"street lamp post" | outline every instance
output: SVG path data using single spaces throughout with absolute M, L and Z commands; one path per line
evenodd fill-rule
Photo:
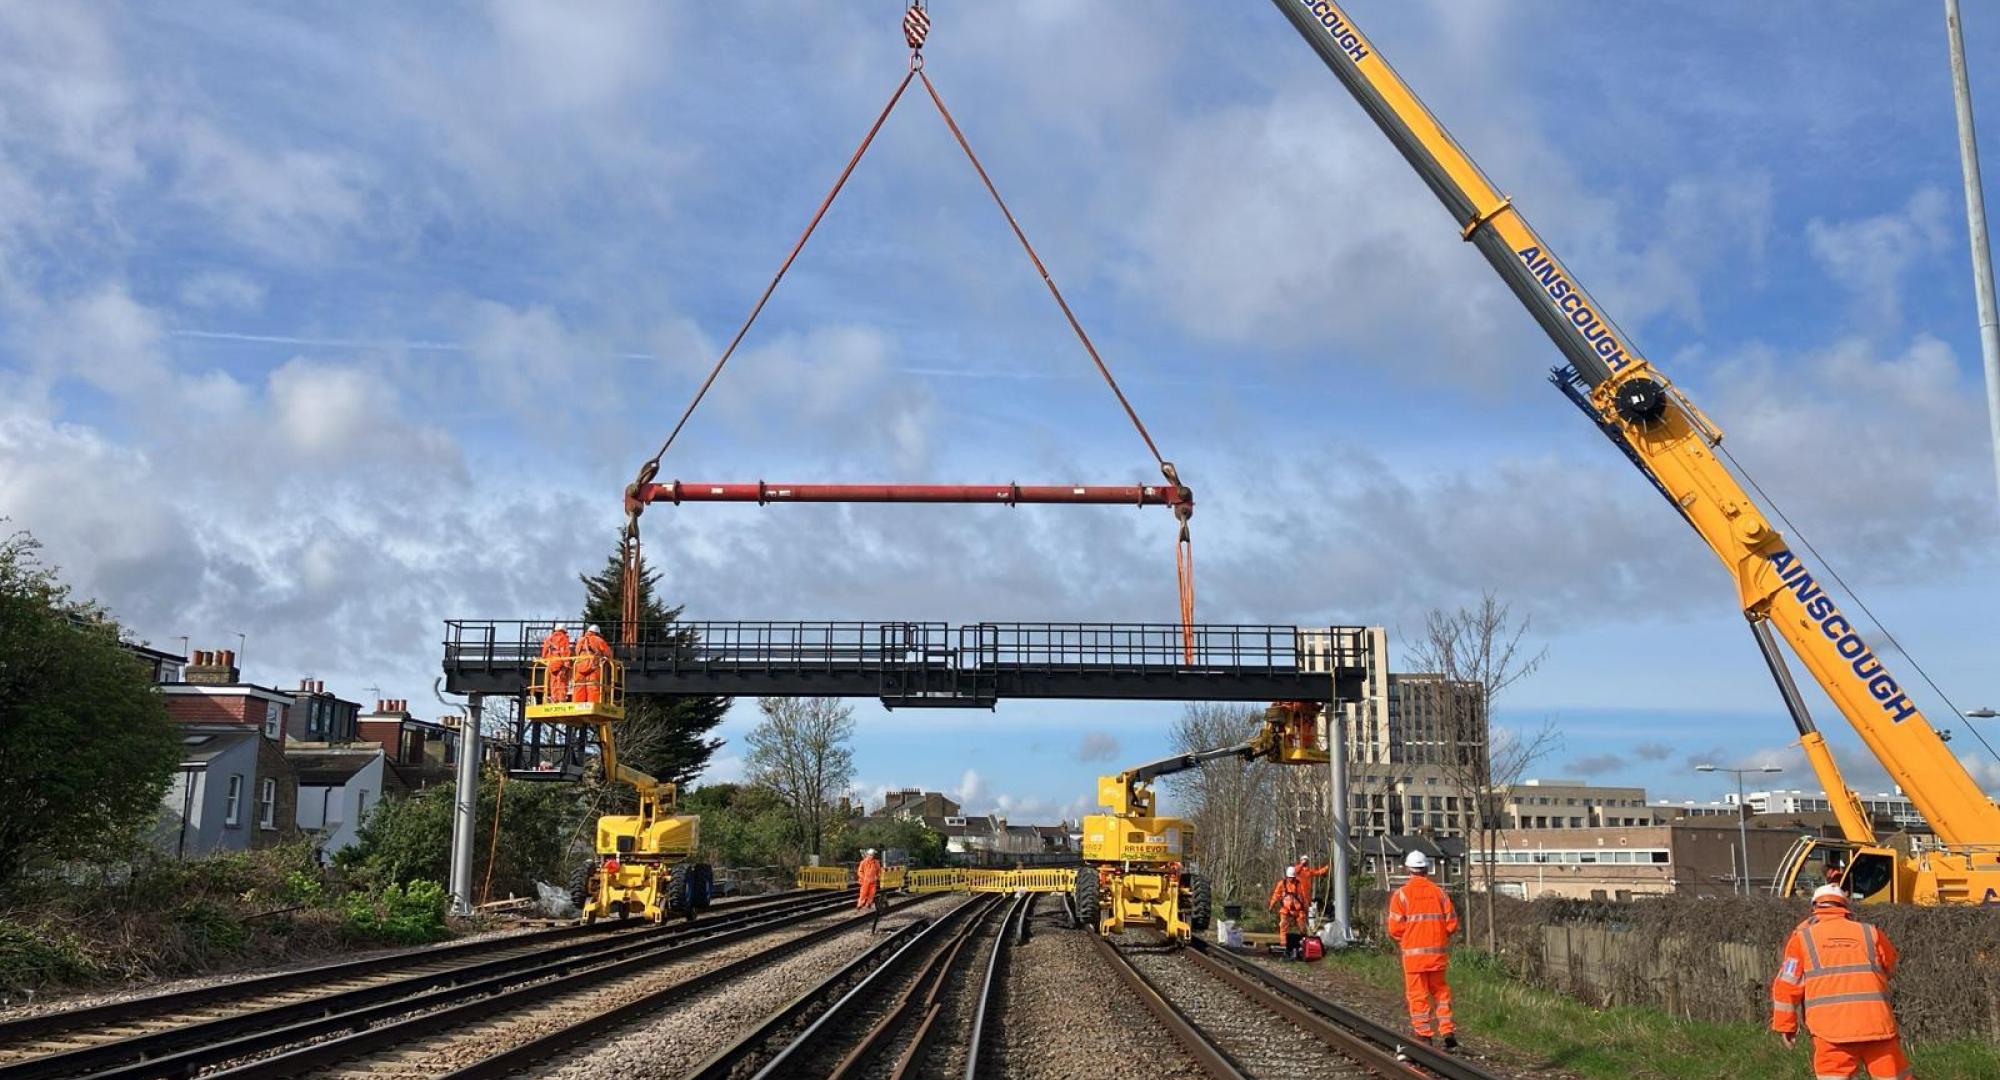
M 1747 804 L 1745 798 L 1744 775 L 1754 773 L 1777 773 L 1782 771 L 1781 767 L 1769 765 L 1746 769 L 1726 768 L 1707 763 L 1696 765 L 1696 771 L 1706 773 L 1722 772 L 1734 774 L 1738 784 L 1738 797 L 1739 839 L 1742 852 L 1742 873 L 1739 884 L 1742 895 L 1749 895 L 1750 859 L 1747 838 Z

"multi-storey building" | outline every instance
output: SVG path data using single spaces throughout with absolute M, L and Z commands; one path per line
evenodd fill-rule
M 1519 784 L 1508 785 L 1499 791 L 1503 826 L 1510 829 L 1599 828 L 1646 826 L 1664 819 L 1649 805 L 1643 788 L 1595 786 L 1583 781 L 1531 779 Z
M 1744 800 L 1754 814 L 1804 814 L 1831 813 L 1832 805 L 1824 791 L 1809 793 L 1795 789 L 1788 791 L 1761 791 L 1748 793 Z M 1909 798 L 1898 789 L 1895 793 L 1878 792 L 1872 795 L 1856 794 L 1868 814 L 1878 823 L 1905 830 L 1928 832 L 1930 827 Z M 1732 794 L 1725 797 L 1732 805 L 1736 797 Z

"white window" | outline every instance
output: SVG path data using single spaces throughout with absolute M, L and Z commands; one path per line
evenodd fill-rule
M 259 799 L 259 817 L 260 827 L 264 829 L 275 829 L 276 779 L 267 778 L 261 781 Z
M 274 741 L 280 739 L 282 732 L 282 724 L 283 714 L 282 707 L 276 702 L 267 702 L 267 708 L 264 726 L 264 733 L 265 737 Z
M 226 802 L 225 824 L 229 826 L 238 826 L 241 820 L 240 814 L 242 797 L 243 779 L 242 774 L 234 774 L 229 777 Z

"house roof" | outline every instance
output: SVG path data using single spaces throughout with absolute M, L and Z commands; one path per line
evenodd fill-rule
M 309 786 L 341 786 L 374 761 L 382 757 L 381 751 L 315 751 L 300 752 L 289 751 L 284 755 L 297 777 L 299 784 Z
M 249 683 L 215 684 L 195 683 L 170 683 L 160 685 L 156 689 L 165 696 L 198 696 L 243 697 L 263 700 L 287 706 L 296 704 L 293 693 Z
M 181 767 L 185 769 L 197 767 L 204 768 L 218 756 L 249 740 L 262 737 L 258 730 L 242 729 L 223 731 L 196 728 L 183 730 L 181 741 L 183 745 Z

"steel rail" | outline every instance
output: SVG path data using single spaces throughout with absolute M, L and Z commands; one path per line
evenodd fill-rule
M 1029 893 L 1016 898 L 992 950 L 981 983 L 966 1051 L 965 1080 L 976 1080 L 985 1049 L 987 1023 L 1000 973 L 1004 967 L 1004 956 L 1013 943 L 1025 940 L 1027 921 L 1040 894 Z M 898 1072 L 892 1080 L 899 1080 L 908 1066 L 899 1062 Z M 921 1046 L 921 1037 L 906 1057 L 914 1057 Z M 1011 934 L 1008 924 L 1012 924 Z
M 1198 938 L 1189 943 L 1189 955 L 1215 971 L 1229 970 L 1235 977 L 1226 981 L 1242 990 L 1243 984 L 1253 982 L 1268 996 L 1245 992 L 1297 1022 L 1296 1011 L 1313 1016 L 1315 1024 L 1300 1023 L 1307 1031 L 1317 1034 L 1322 1027 L 1340 1028 L 1377 1048 L 1399 1052 L 1409 1063 L 1445 1080 L 1503 1080 L 1497 1074 L 1411 1038 L 1358 1012 L 1320 996 L 1272 972 Z M 1289 1009 L 1278 1009 L 1274 998 L 1289 1002 Z
M 822 1012 L 801 1032 L 758 1068 L 750 1080 L 783 1080 L 797 1075 L 811 1053 L 856 1011 L 886 991 L 877 983 L 884 983 L 920 952 L 932 947 L 936 938 L 944 941 L 936 947 L 941 950 L 976 926 L 978 920 L 966 918 L 977 910 L 982 915 L 994 905 L 981 898 L 969 898 L 915 934 L 883 962 L 877 965 Z M 880 1035 L 880 1030 L 864 1037 L 864 1044 Z M 947 936 L 946 930 L 951 927 L 958 927 Z
M 578 986 L 682 952 L 694 953 L 846 902 L 844 896 L 812 897 L 696 923 L 613 937 L 596 949 L 573 945 L 546 952 L 502 959 L 431 975 L 195 1025 L 25 1062 L 0 1070 L 0 1080 L 84 1075 L 99 1080 L 135 1080 L 166 1075 L 191 1075 L 193 1071 L 355 1028 L 368 1028 L 417 1010 L 471 999 L 475 1005 L 518 1000 L 518 984 L 547 980 L 520 989 L 539 994 L 570 979 Z M 127 1063 L 135 1048 L 145 1055 L 141 1060 Z M 272 1026 L 273 1013 L 290 1022 Z M 429 1012 L 404 1023 L 441 1015 Z M 402 1026 L 389 1024 L 372 1029 L 378 1032 Z M 317 1044 L 317 1049 L 336 1045 L 336 1040 Z
M 1086 931 L 1098 952 L 1155 1017 L 1208 1075 L 1216 1080 L 1247 1080 L 1246 1075 L 1224 1051 L 1201 1032 L 1182 1010 L 1166 998 L 1148 978 L 1102 935 Z
M 951 940 L 933 954 L 890 1009 L 838 1063 L 825 1080 L 844 1080 L 865 1070 L 922 1000 L 923 1017 L 909 1046 L 893 1066 L 889 1080 L 902 1080 L 935 1027 L 935 1021 L 942 1012 L 944 990 L 967 947 L 1002 906 L 1001 897 L 990 893 L 985 903 L 972 917 L 961 921 Z M 1000 933 L 1004 936 L 1006 914 L 1002 913 Z
M 413 1040 L 555 997 L 559 997 L 617 978 L 641 973 L 660 964 L 697 955 L 722 946 L 794 925 L 800 920 L 843 907 L 845 897 L 833 897 L 800 909 L 770 912 L 735 927 L 702 936 L 690 927 L 685 940 L 675 939 L 610 962 L 580 968 L 567 963 L 530 968 L 452 990 L 449 995 L 397 1002 L 326 1019 L 310 1037 L 341 1030 L 350 1032 L 204 1076 L 240 1080 L 285 1080 L 387 1047 L 400 1048 Z M 240 1048 L 228 1047 L 208 1061 L 232 1061 L 243 1056 Z M 136 1076 L 158 1073 L 120 1074 L 118 1080 L 136 1080 Z M 275 1045 L 293 1045 L 301 1040 L 295 1036 Z M 429 1010 L 401 1019 L 414 1008 Z
M 584 1042 L 602 1036 L 635 1019 L 658 1010 L 672 1002 L 723 984 L 775 962 L 771 956 L 759 954 L 746 957 L 646 994 L 631 1001 L 444 1075 L 438 1080 L 499 1080 Z M 824 940 L 856 930 L 870 921 L 858 917 L 824 932 L 817 940 Z M 916 903 L 922 898 L 912 898 L 889 904 L 885 910 L 894 911 Z
M 797 995 L 727 1045 L 719 1049 L 687 1075 L 686 1080 L 726 1080 L 737 1072 L 738 1066 L 752 1058 L 759 1047 L 861 971 L 899 955 L 934 924 L 924 919 L 918 919 L 894 931 L 878 943 L 816 984 Z
M 196 988 L 146 995 L 95 1005 L 0 1020 L 0 1047 L 44 1036 L 84 1029 L 101 1029 L 131 1019 L 150 1019 L 169 1013 L 241 999 L 256 999 L 295 988 L 364 977 L 395 970 L 582 937 L 611 934 L 634 927 L 603 923 L 552 928 L 516 935 L 402 950 L 367 958 L 336 961 Z M 780 894 L 715 902 L 710 909 L 718 911 L 793 897 L 797 889 Z
M 1398 1059 L 1397 1052 L 1407 1050 L 1400 1043 L 1391 1050 L 1385 1050 L 1358 1034 L 1333 1023 L 1292 1002 L 1261 983 L 1253 980 L 1198 950 L 1186 950 L 1181 954 L 1209 975 L 1220 980 L 1259 1006 L 1282 1017 L 1329 1048 L 1380 1077 L 1391 1078 L 1421 1075 Z

